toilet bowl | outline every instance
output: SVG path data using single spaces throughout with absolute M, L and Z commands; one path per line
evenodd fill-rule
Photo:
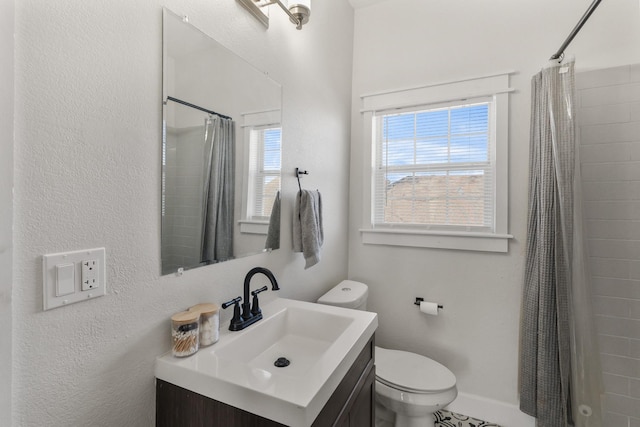
M 376 381 L 375 385 L 376 399 L 376 426 L 413 427 L 433 427 L 435 423 L 434 412 L 447 406 L 457 397 L 456 379 L 454 374 L 444 366 L 437 362 L 424 356 L 409 352 L 384 348 L 375 346 Z M 346 279 L 318 299 L 318 303 L 355 309 L 366 310 L 366 302 L 369 288 L 364 284 Z

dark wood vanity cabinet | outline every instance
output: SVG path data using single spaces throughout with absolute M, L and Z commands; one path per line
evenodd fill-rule
M 284 425 L 190 391 L 161 380 L 156 379 L 156 427 L 280 427 Z M 375 376 L 374 357 L 374 337 L 372 337 L 365 346 L 312 425 L 312 427 L 374 427 Z
M 361 427 L 374 426 L 374 403 L 375 395 L 374 391 L 375 381 L 374 350 L 374 337 L 372 336 L 355 361 L 312 425 L 312 427 L 327 427 L 331 426 L 350 427 Z

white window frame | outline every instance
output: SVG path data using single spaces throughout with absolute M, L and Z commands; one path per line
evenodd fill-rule
M 250 188 L 255 182 L 255 174 L 250 163 L 251 143 L 251 135 L 252 131 L 259 131 L 269 128 L 280 127 L 281 119 L 281 109 L 273 110 L 243 113 L 242 118 L 243 138 L 244 139 L 243 150 L 244 163 L 243 168 L 244 172 L 242 176 L 247 181 L 243 183 L 242 210 L 242 219 L 238 220 L 240 227 L 240 232 L 248 234 L 262 234 L 266 235 L 268 231 L 269 218 L 260 218 L 250 217 L 249 213 L 253 202 L 251 198 L 255 192 L 255 188 Z
M 412 88 L 362 95 L 361 100 L 362 104 L 364 153 L 363 184 L 363 212 L 361 233 L 362 243 L 369 244 L 498 252 L 508 253 L 508 242 L 513 236 L 508 233 L 508 111 L 509 93 L 513 91 L 509 86 L 509 77 L 513 71 L 481 77 Z M 373 214 L 373 199 L 375 172 L 374 143 L 373 139 L 374 113 L 380 111 L 434 105 L 481 97 L 491 97 L 495 116 L 494 123 L 495 141 L 493 157 L 495 158 L 495 185 L 494 230 L 490 232 L 438 230 L 404 227 L 374 227 Z

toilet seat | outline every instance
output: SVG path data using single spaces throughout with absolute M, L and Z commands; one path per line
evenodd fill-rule
M 412 393 L 426 394 L 431 393 L 439 393 L 453 388 L 457 385 L 455 375 L 447 368 L 441 364 L 429 358 L 413 353 L 397 350 L 384 349 L 376 346 L 375 351 L 376 378 L 379 382 L 395 389 Z

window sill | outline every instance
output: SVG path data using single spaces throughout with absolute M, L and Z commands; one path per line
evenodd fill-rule
M 239 222 L 240 228 L 240 232 L 246 234 L 258 234 L 267 235 L 269 225 L 268 221 L 258 221 L 244 220 Z
M 399 230 L 382 229 L 360 229 L 363 244 L 398 246 L 462 250 L 507 253 L 509 240 L 514 236 L 507 234 L 477 233 L 429 231 Z

